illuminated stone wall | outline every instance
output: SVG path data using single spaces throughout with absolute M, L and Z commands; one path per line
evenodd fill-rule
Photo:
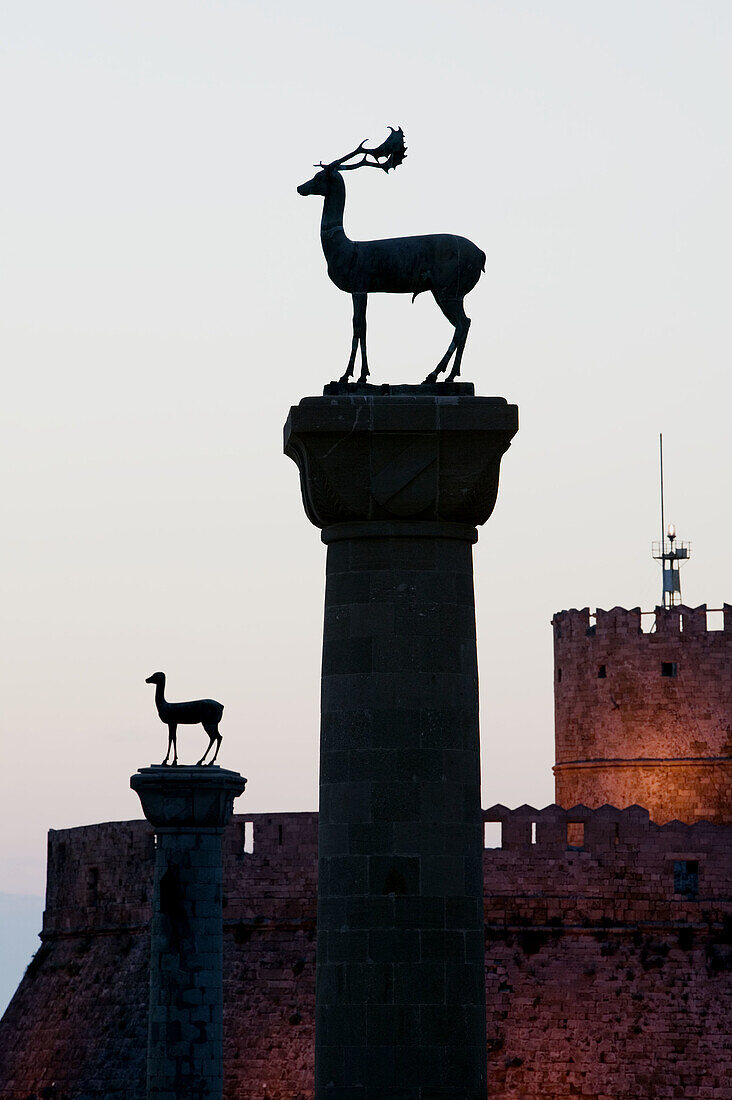
M 732 1100 L 732 1057 L 726 1037 L 732 1010 L 732 904 L 729 900 L 732 828 L 705 824 L 655 826 L 643 810 L 530 808 L 511 811 L 499 806 L 485 812 L 487 838 L 500 829 L 499 847 L 484 852 L 489 1093 L 500 1100 L 564 1100 L 570 1096 L 624 1100 L 713 1096 L 717 1100 Z M 10 1100 L 144 1100 L 149 944 L 147 931 L 154 856 L 152 831 L 145 822 L 120 822 L 50 833 L 48 899 L 42 947 L 0 1025 L 0 1098 Z M 235 816 L 224 837 L 225 1100 L 312 1100 L 317 815 L 313 814 Z
M 709 820 L 718 823 L 732 823 L 732 607 L 725 604 L 722 629 L 708 629 L 706 605 L 696 608 L 656 609 L 653 631 L 644 633 L 640 609 L 616 608 L 590 616 L 589 609 L 562 611 L 554 616 L 556 783 L 556 802 L 562 806 L 642 805 L 656 822 Z

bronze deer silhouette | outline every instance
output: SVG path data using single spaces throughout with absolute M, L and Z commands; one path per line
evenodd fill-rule
M 452 368 L 445 381 L 451 381 L 458 375 L 470 324 L 463 305 L 464 296 L 474 288 L 485 266 L 486 254 L 465 237 L 448 234 L 435 234 L 370 241 L 351 241 L 345 234 L 343 225 L 346 191 L 342 173 L 364 167 L 375 167 L 387 172 L 402 163 L 406 155 L 403 130 L 390 127 L 391 135 L 378 148 L 366 149 L 364 141 L 352 152 L 327 164 L 317 165 L 321 170 L 310 180 L 297 188 L 299 195 L 318 195 L 324 198 L 320 235 L 330 278 L 338 288 L 353 295 L 353 334 L 350 358 L 341 382 L 347 382 L 353 377 L 357 348 L 361 347 L 361 370 L 358 382 L 364 382 L 369 374 L 366 346 L 366 317 L 367 295 L 372 292 L 411 293 L 413 302 L 419 292 L 430 290 L 443 314 L 456 329 L 447 351 L 425 382 L 434 383 L 455 355 Z M 360 156 L 356 163 L 347 163 Z
M 219 702 L 211 699 L 205 699 L 173 703 L 166 701 L 165 694 L 166 675 L 161 672 L 156 672 L 146 679 L 145 683 L 156 684 L 155 703 L 161 721 L 168 726 L 168 749 L 162 765 L 168 766 L 171 750 L 173 754 L 172 766 L 178 765 L 177 748 L 177 725 L 201 723 L 209 738 L 209 744 L 201 759 L 197 762 L 197 766 L 203 765 L 206 756 L 216 742 L 216 750 L 207 765 L 213 765 L 218 755 L 222 740 L 218 727 L 221 720 L 224 708 Z

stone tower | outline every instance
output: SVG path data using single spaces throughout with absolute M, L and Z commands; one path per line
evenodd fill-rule
M 732 823 L 732 606 L 725 605 L 723 630 L 708 630 L 706 604 L 694 609 L 682 605 L 670 609 L 656 608 L 654 629 L 643 633 L 640 608 L 597 610 L 594 621 L 589 609 L 562 611 L 554 616 L 555 763 L 556 803 L 568 807 L 582 803 L 589 807 L 642 805 L 658 825 L 674 819 L 688 823 L 703 820 L 719 823 Z

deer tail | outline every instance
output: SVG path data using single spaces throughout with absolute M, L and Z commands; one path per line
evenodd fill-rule
M 485 269 L 486 259 L 487 259 L 486 254 L 481 251 L 482 258 L 482 262 L 481 271 L 485 273 Z
M 418 294 L 423 292 L 424 288 L 417 289 L 419 290 L 414 291 L 412 298 L 412 305 L 418 295 Z

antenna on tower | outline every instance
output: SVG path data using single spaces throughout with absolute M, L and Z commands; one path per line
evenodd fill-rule
M 689 542 L 676 542 L 676 530 L 673 523 L 669 523 L 667 529 L 665 525 L 664 502 L 663 447 L 663 435 L 659 433 L 660 478 L 661 541 L 652 543 L 652 552 L 654 559 L 662 562 L 662 607 L 667 610 L 681 603 L 681 588 L 679 564 L 690 557 L 691 547 Z

